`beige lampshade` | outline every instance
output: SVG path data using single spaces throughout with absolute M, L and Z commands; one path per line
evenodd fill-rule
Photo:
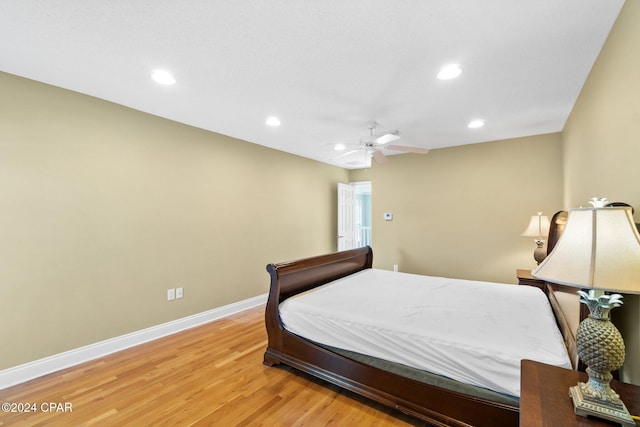
M 532 273 L 533 277 L 550 282 L 585 288 L 594 288 L 624 293 L 640 293 L 640 235 L 635 226 L 630 208 L 606 207 L 604 208 L 582 208 L 569 210 L 566 226 L 564 232 L 551 253 L 547 257 Z
M 543 215 L 540 211 L 537 215 L 531 216 L 530 222 L 526 229 L 521 235 L 527 237 L 537 237 L 541 239 L 546 237 L 549 232 L 550 223 L 548 217 Z

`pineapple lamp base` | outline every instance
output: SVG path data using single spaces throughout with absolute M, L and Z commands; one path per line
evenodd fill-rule
M 625 348 L 623 339 L 619 331 L 610 320 L 610 310 L 621 305 L 622 296 L 618 294 L 607 295 L 601 290 L 591 290 L 587 293 L 583 291 L 578 291 L 582 302 L 590 308 L 590 315 L 580 323 L 576 336 L 576 342 L 580 359 L 589 367 L 585 370 L 589 377 L 588 383 L 579 383 L 569 389 L 569 394 L 573 402 L 575 414 L 584 417 L 591 416 L 617 422 L 626 427 L 634 427 L 636 424 L 620 397 L 610 386 L 612 378 L 611 372 L 620 368 L 623 364 L 625 356 Z
M 598 418 L 604 419 L 619 423 L 623 426 L 628 427 L 635 427 L 636 423 L 632 417 L 624 404 L 619 398 L 609 401 L 594 397 L 587 383 L 578 383 L 578 385 L 571 387 L 569 391 L 570 396 L 573 402 L 574 410 L 575 414 L 584 417 L 592 416 Z

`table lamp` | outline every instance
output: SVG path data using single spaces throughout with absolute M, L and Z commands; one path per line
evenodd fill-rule
M 544 237 L 548 236 L 550 225 L 549 220 L 547 216 L 542 215 L 542 212 L 538 212 L 537 215 L 531 216 L 530 223 L 521 235 L 527 237 L 535 237 L 534 240 L 537 246 L 534 252 L 534 258 L 539 265 L 546 257 L 546 253 L 543 248 L 545 242 Z
M 640 294 L 640 235 L 635 227 L 631 207 L 603 207 L 607 200 L 593 198 L 590 202 L 593 208 L 569 209 L 565 230 L 553 250 L 532 273 L 533 277 L 550 282 L 582 288 L 578 293 L 582 302 L 590 308 L 590 315 L 579 324 L 576 337 L 579 356 L 587 366 L 588 382 L 578 384 L 569 390 L 575 413 L 581 416 L 593 416 L 617 422 L 625 426 L 636 426 L 635 422 L 617 393 L 609 387 L 612 376 L 610 372 L 618 369 L 624 364 L 625 348 L 621 334 L 609 319 L 610 310 L 621 305 L 622 296 L 618 294 L 606 295 L 605 290 L 630 294 Z

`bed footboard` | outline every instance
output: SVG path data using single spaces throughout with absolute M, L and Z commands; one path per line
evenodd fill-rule
M 366 247 L 307 258 L 300 260 L 267 265 L 271 280 L 265 315 L 265 320 L 268 336 L 268 346 L 264 358 L 264 363 L 270 366 L 280 363 L 282 356 L 282 340 L 284 329 L 280 321 L 278 309 L 280 303 L 292 296 L 368 268 L 372 267 L 373 254 L 371 248 Z

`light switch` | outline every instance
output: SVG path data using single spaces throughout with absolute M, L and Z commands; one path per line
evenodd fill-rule
M 391 221 L 393 217 L 393 214 L 388 212 L 387 213 L 383 213 L 385 214 L 383 215 L 385 220 L 387 221 Z

